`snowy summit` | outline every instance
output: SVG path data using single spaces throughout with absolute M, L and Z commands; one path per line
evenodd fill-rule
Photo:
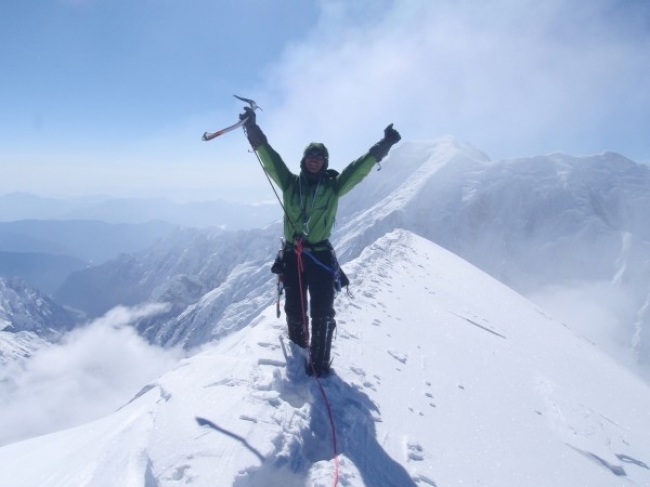
M 518 294 L 451 253 L 408 231 L 396 230 L 377 240 L 346 266 L 355 297 L 338 296 L 338 334 L 334 343 L 334 374 L 318 382 L 304 373 L 303 357 L 287 344 L 283 317 L 278 319 L 272 305 L 249 325 L 190 358 L 148 386 L 116 412 L 90 424 L 0 447 L 0 485 L 4 487 L 133 486 L 157 487 L 196 486 L 276 487 L 309 486 L 444 486 L 466 485 L 550 487 L 650 485 L 650 391 L 647 385 L 582 338 Z

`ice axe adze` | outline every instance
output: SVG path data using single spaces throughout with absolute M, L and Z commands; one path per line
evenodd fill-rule
M 205 132 L 202 137 L 202 141 L 209 141 L 219 136 L 243 126 L 247 121 L 249 117 L 245 117 L 237 123 L 218 131 L 211 133 Z M 235 95 L 232 95 L 238 99 L 249 104 L 249 105 L 252 110 L 261 109 L 256 103 L 255 101 Z

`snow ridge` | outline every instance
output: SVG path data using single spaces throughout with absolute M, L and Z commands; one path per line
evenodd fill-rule
M 533 487 L 647 485 L 650 481 L 650 448 L 645 437 L 650 425 L 650 388 L 588 343 L 517 294 L 453 254 L 410 232 L 398 229 L 377 240 L 348 266 L 356 298 L 338 297 L 338 331 L 333 351 L 334 375 L 322 380 L 334 413 L 340 458 L 340 484 L 350 487 L 373 486 L 518 485 Z M 276 318 L 274 306 L 269 306 L 247 327 L 230 334 L 200 354 L 184 360 L 115 413 L 88 425 L 0 448 L 0 484 L 10 478 L 12 487 L 74 485 L 163 487 L 233 485 L 237 487 L 330 486 L 333 479 L 333 450 L 326 410 L 316 383 L 304 373 L 304 354 L 285 342 L 283 321 Z M 607 384 L 606 392 L 594 384 Z

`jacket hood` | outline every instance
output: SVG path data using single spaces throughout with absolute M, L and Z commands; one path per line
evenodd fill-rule
M 305 148 L 303 152 L 303 156 L 300 163 L 300 166 L 303 171 L 307 172 L 304 166 L 305 159 L 307 154 L 312 150 L 316 150 L 323 155 L 324 159 L 324 164 L 321 170 L 322 173 L 328 169 L 328 163 L 329 155 L 328 151 L 326 147 L 323 143 L 317 142 L 312 142 Z

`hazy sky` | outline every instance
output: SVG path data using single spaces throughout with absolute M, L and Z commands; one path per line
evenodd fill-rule
M 563 152 L 578 155 L 615 151 L 635 160 L 650 160 L 650 2 L 643 0 L 354 0 L 36 0 L 28 2 L 7 0 L 0 3 L 0 193 L 27 191 L 46 196 L 73 196 L 103 193 L 120 196 L 167 196 L 179 200 L 210 198 L 256 201 L 274 197 L 240 130 L 208 143 L 200 141 L 203 131 L 213 131 L 235 122 L 243 105 L 232 97 L 233 93 L 253 98 L 264 108 L 257 120 L 290 167 L 297 168 L 301 151 L 309 141 L 324 141 L 330 148 L 332 167 L 340 169 L 381 137 L 385 126 L 393 121 L 405 140 L 432 140 L 447 134 L 471 143 L 494 159 Z

